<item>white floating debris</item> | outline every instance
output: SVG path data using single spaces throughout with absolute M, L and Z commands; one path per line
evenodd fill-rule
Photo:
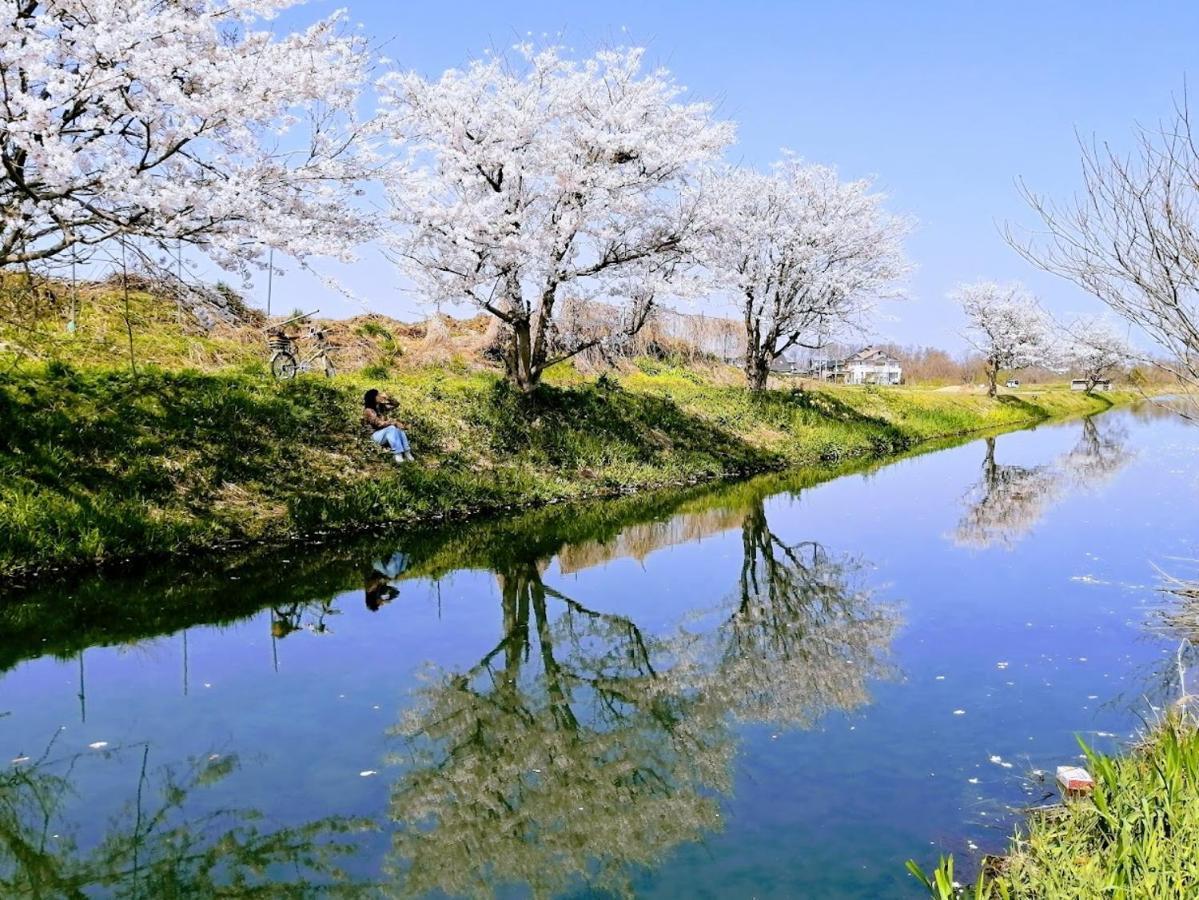
M 102 749 L 108 746 L 108 742 L 104 741 L 96 741 L 88 745 L 89 749 L 97 750 Z
M 975 785 L 979 784 L 980 780 L 976 777 L 968 778 L 968 783 Z
M 12 761 L 12 765 L 18 765 L 29 761 L 30 757 L 26 755 L 16 756 Z
M 998 755 L 992 755 L 988 758 L 991 763 L 998 764 L 1002 763 L 1002 757 Z
M 1056 778 L 1063 791 L 1069 793 L 1085 793 L 1091 791 L 1094 786 L 1094 781 L 1091 775 L 1084 768 L 1077 766 L 1058 766 L 1056 770 Z
M 963 709 L 955 709 L 952 714 L 956 716 L 965 715 L 966 711 Z
M 368 777 L 373 776 L 379 773 L 375 770 L 364 770 L 358 773 L 360 777 Z
M 1008 661 L 1000 661 L 995 664 L 998 669 L 1006 669 L 1010 663 Z
M 940 681 L 946 680 L 944 675 L 937 675 L 936 677 L 935 675 L 935 680 Z

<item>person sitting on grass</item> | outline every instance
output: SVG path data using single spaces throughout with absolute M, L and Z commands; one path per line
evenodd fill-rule
M 377 389 L 373 388 L 364 393 L 363 423 L 371 433 L 371 438 L 374 442 L 386 447 L 394 453 L 395 463 L 401 463 L 414 460 L 406 433 L 402 425 L 385 417 L 384 412 L 391 407 L 385 395 L 381 396 Z

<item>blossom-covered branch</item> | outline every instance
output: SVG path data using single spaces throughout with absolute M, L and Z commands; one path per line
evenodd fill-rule
M 85 258 L 90 249 L 115 239 L 193 245 L 227 267 L 239 265 L 271 246 L 300 257 L 315 253 L 346 255 L 366 230 L 353 202 L 368 160 L 354 109 L 368 66 L 363 41 L 347 34 L 341 14 L 276 39 L 266 27 L 278 12 L 296 4 L 288 0 L 12 0 L 0 26 L 0 267 L 45 262 L 67 252 Z

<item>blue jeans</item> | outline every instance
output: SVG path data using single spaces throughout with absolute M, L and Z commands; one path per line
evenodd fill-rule
M 372 440 L 382 446 L 386 446 L 394 453 L 403 453 L 410 452 L 410 446 L 406 433 L 395 425 L 391 425 L 385 428 L 375 431 L 371 436 Z

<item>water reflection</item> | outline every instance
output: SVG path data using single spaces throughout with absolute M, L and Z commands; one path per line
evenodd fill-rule
M 996 461 L 996 437 L 984 439 L 985 451 L 980 478 L 969 490 L 963 500 L 965 509 L 952 535 L 956 544 L 980 549 L 997 546 L 1010 549 L 1030 533 L 1044 515 L 1064 494 L 1068 488 L 1094 487 L 1111 478 L 1134 457 L 1127 447 L 1128 432 L 1118 424 L 1092 416 L 1082 419 L 1080 437 L 1075 447 L 1060 457 L 1043 464 L 1031 465 L 1002 464 Z
M 301 825 L 272 829 L 264 826 L 261 812 L 215 806 L 201 796 L 237 772 L 242 764 L 235 754 L 210 754 L 179 766 L 152 767 L 150 745 L 57 758 L 52 756 L 53 745 L 38 759 L 21 758 L 0 775 L 0 892 L 5 897 L 212 897 L 356 895 L 363 886 L 352 882 L 340 866 L 358 849 L 352 836 L 368 827 L 365 821 L 334 816 Z M 129 782 L 129 800 L 100 835 L 94 837 L 98 817 L 89 805 L 86 815 L 74 809 L 77 775 L 98 766 L 122 771 L 108 773 Z
M 272 605 L 270 609 L 271 619 L 270 631 L 273 639 L 280 640 L 297 631 L 307 631 L 314 634 L 324 634 L 330 631 L 329 619 L 341 613 L 335 606 L 332 597 L 309 601 L 298 600 L 288 603 Z
M 897 896 L 907 887 L 902 860 L 935 836 L 1002 834 L 963 824 L 975 802 L 1024 802 L 999 759 L 1043 767 L 1075 757 L 1075 731 L 1124 735 L 1136 722 L 1103 698 L 1120 689 L 1141 712 L 1147 671 L 1173 700 L 1180 673 L 1194 691 L 1193 648 L 1135 639 L 1128 588 L 1146 582 L 1145 560 L 1181 554 L 1177 539 L 1194 516 L 1174 474 L 1194 460 L 1191 442 L 1184 462 L 1137 467 L 1093 502 L 1065 503 L 1018 557 L 960 554 L 941 539 L 967 516 L 986 541 L 1018 540 L 1053 500 L 1111 478 L 1129 459 L 1120 422 L 1131 422 L 1139 446 L 1160 449 L 1177 435 L 1148 439 L 1128 415 L 1015 434 L 810 492 L 802 476 L 633 497 L 586 506 L 555 506 L 500 521 L 261 555 L 238 550 L 199 566 L 162 566 L 128 579 L 99 579 L 0 604 L 0 708 L 0 729 L 14 755 L 65 721 L 75 749 L 94 738 L 154 740 L 150 763 L 230 739 L 243 751 L 246 767 L 201 786 L 187 764 L 140 773 L 142 744 L 109 759 L 99 752 L 23 770 L 35 784 L 3 783 L 0 812 L 0 895 L 205 895 L 247 892 L 269 878 L 286 895 L 329 884 L 340 894 L 362 887 L 337 875 L 337 864 L 370 878 L 373 894 L 651 894 Z M 867 557 L 876 554 L 914 610 L 903 634 Z M 368 814 L 378 832 L 359 836 L 305 820 L 335 812 Z M 300 845 L 359 844 L 337 860 L 292 859 Z M 877 687 L 900 668 L 891 653 L 902 653 L 903 689 Z M 75 724 L 75 691 L 87 702 L 87 729 Z M 412 674 L 426 658 L 437 663 L 418 684 Z M 837 715 L 869 704 L 881 699 L 851 723 Z M 966 483 L 977 480 L 966 511 L 958 505 Z M 169 858 L 168 840 L 185 849 L 186 861 Z M 61 795 L 41 774 L 67 779 Z M 74 835 L 70 848 L 44 835 Z
M 834 555 L 815 542 L 787 544 L 771 531 L 761 494 L 720 494 L 695 525 L 681 519 L 619 533 L 585 551 L 591 559 L 609 559 L 613 547 L 632 546 L 651 553 L 650 534 L 672 543 L 680 534 L 740 523 L 744 556 L 737 588 L 717 611 L 715 627 L 679 628 L 664 635 L 648 633 L 629 617 L 592 608 L 545 581 L 550 558 L 521 552 L 519 543 L 492 543 L 488 563 L 500 588 L 504 631 L 495 646 L 466 671 L 436 671 L 394 731 L 403 743 L 393 762 L 405 770 L 391 791 L 389 814 L 396 825 L 390 864 L 396 892 L 410 897 L 432 891 L 488 896 L 497 884 L 524 884 L 537 896 L 551 896 L 582 880 L 596 890 L 627 894 L 638 867 L 650 866 L 672 848 L 720 828 L 720 795 L 730 792 L 737 720 L 807 727 L 831 709 L 849 709 L 868 702 L 868 681 L 884 674 L 883 658 L 899 620 L 860 583 L 861 564 Z M 578 566 L 585 554 L 568 545 L 553 554 Z
M 891 674 L 885 658 L 900 621 L 895 609 L 877 603 L 862 577 L 866 564 L 852 557 L 839 557 L 812 540 L 788 545 L 770 529 L 763 504 L 759 499 L 746 514 L 742 527 L 743 558 L 738 587 L 726 620 L 715 633 L 715 670 L 712 682 L 729 709 L 741 719 L 807 727 L 830 709 L 852 710 L 869 702 L 868 682 Z
M 466 672 L 437 673 L 395 730 L 406 742 L 398 762 L 407 768 L 391 792 L 389 815 L 396 823 L 391 870 L 399 893 L 416 896 L 438 888 L 451 894 L 488 895 L 494 883 L 524 883 L 539 897 L 554 894 L 585 873 L 598 889 L 627 891 L 629 865 L 653 863 L 669 846 L 696 839 L 719 822 L 718 805 L 711 791 L 727 790 L 733 741 L 717 710 L 684 686 L 685 679 L 670 664 L 668 643 L 646 635 L 629 619 L 588 608 L 544 583 L 537 560 L 515 560 L 495 573 L 501 589 L 505 632 L 498 644 Z
M 1111 479 L 1129 463 L 1134 456 L 1129 447 L 1129 433 L 1127 428 L 1120 420 L 1111 418 L 1099 419 L 1091 415 L 1083 420 L 1080 437 L 1075 447 L 1061 458 L 1058 465 L 1078 487 L 1095 487 Z
M 721 801 L 730 791 L 741 722 L 808 728 L 829 712 L 868 704 L 870 681 L 891 674 L 885 659 L 900 618 L 867 587 L 866 564 L 812 541 L 785 541 L 771 526 L 766 497 L 793 496 L 808 483 L 800 476 L 646 496 L 573 509 L 548 509 L 490 523 L 414 536 L 399 547 L 377 540 L 281 565 L 263 561 L 194 578 L 192 615 L 215 610 L 217 621 L 267 610 L 273 654 L 296 633 L 332 635 L 348 586 L 371 613 L 379 612 L 416 581 L 433 581 L 463 569 L 488 570 L 496 583 L 502 625 L 493 645 L 468 667 L 429 670 L 393 729 L 395 781 L 388 792 L 387 827 L 393 834 L 384 878 L 392 893 L 490 895 L 499 884 L 519 885 L 542 897 L 583 882 L 604 893 L 628 894 L 636 874 L 679 846 L 721 829 Z M 291 859 L 310 838 L 336 850 L 327 833 L 343 826 L 336 819 L 270 834 L 244 830 L 252 814 L 185 815 L 194 788 L 236 761 L 223 757 L 178 777 L 164 771 L 153 789 L 139 781 L 143 797 L 160 796 L 159 807 L 140 810 L 146 826 L 110 834 L 90 853 L 60 843 L 43 865 L 23 852 L 12 856 L 10 884 L 36 884 L 42 870 L 60 872 L 55 891 L 95 882 L 116 893 L 155 895 L 151 885 L 202 895 L 221 883 L 249 886 L 248 874 L 287 862 L 303 867 L 306 881 L 333 878 L 322 849 Z M 718 587 L 681 621 L 649 631 L 635 619 L 572 595 L 563 578 L 623 558 L 642 560 L 663 548 L 739 531 L 741 558 L 726 589 Z M 44 624 L 57 653 L 81 644 L 131 640 L 138 624 L 150 635 L 190 613 L 162 601 L 179 584 L 147 573 L 125 595 L 128 613 L 102 626 L 68 607 Z M 9 796 L 47 794 L 37 766 L 16 771 Z M 188 848 L 187 867 L 172 869 L 171 843 Z M 115 612 L 102 590 L 95 590 L 102 611 Z M 227 589 L 245 581 L 247 597 Z

